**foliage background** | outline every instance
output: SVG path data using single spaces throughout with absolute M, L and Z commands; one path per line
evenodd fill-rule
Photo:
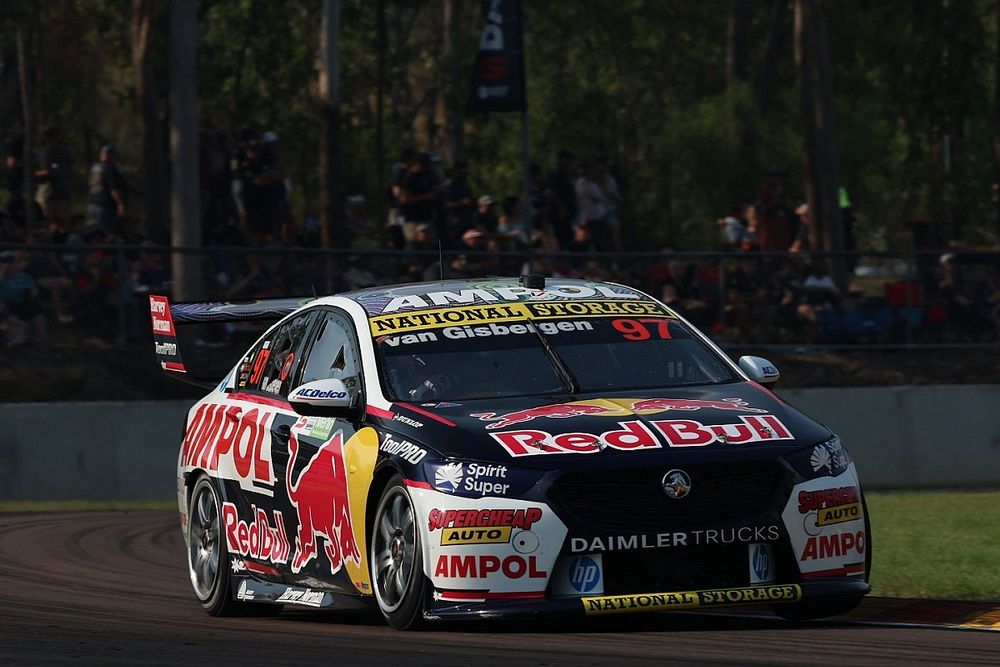
M 715 220 L 734 204 L 751 202 L 769 167 L 788 169 L 790 197 L 802 200 L 800 123 L 792 53 L 792 13 L 789 1 L 752 2 L 747 24 L 748 78 L 726 83 L 727 27 L 733 3 L 644 0 L 581 0 L 573 2 L 524 2 L 531 155 L 549 171 L 558 148 L 608 153 L 626 195 L 627 240 L 631 248 L 712 249 L 716 241 Z M 977 244 L 996 243 L 994 142 L 998 4 L 983 0 L 840 0 L 826 3 L 842 179 L 858 217 L 859 248 L 874 250 L 911 245 L 909 220 L 926 217 L 942 223 L 942 238 Z M 384 155 L 377 152 L 377 5 L 370 0 L 344 0 L 340 50 L 344 192 L 365 194 L 379 208 L 388 167 L 406 145 L 439 152 L 452 161 L 447 111 L 462 108 L 481 25 L 479 2 L 456 1 L 454 64 L 444 54 L 445 0 L 386 0 Z M 200 0 L 199 85 L 202 127 L 211 132 L 233 132 L 252 123 L 280 133 L 282 154 L 291 171 L 297 219 L 317 209 L 319 1 Z M 61 120 L 77 157 L 81 196 L 85 169 L 104 140 L 117 143 L 138 192 L 166 184 L 141 182 L 141 120 L 135 95 L 129 25 L 133 5 L 121 0 L 61 0 L 57 2 L 25 2 L 38 127 Z M 472 162 L 475 191 L 500 197 L 520 191 L 520 141 L 517 115 L 463 117 L 463 157 Z M 17 19 L 0 8 L 0 140 L 19 133 L 13 28 Z M 168 2 L 155 2 L 153 59 L 166 129 Z M 777 55 L 772 71 L 764 71 L 762 53 L 776 4 L 781 16 Z M 767 79 L 766 105 L 756 90 Z M 950 147 L 950 165 L 945 161 L 945 136 Z

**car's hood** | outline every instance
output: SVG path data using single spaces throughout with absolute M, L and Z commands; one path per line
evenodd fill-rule
M 447 457 L 547 468 L 573 466 L 575 461 L 599 462 L 613 467 L 639 465 L 668 456 L 672 460 L 758 457 L 763 453 L 779 455 L 798 447 L 815 444 L 831 436 L 829 430 L 799 413 L 768 390 L 746 381 L 721 385 L 567 396 L 514 398 L 411 404 L 396 404 L 400 414 L 408 418 L 392 422 L 392 428 L 404 436 L 423 443 Z

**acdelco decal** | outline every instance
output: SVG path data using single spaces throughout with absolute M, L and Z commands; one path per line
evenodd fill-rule
M 430 531 L 447 528 L 475 528 L 503 526 L 528 530 L 531 526 L 542 518 L 542 509 L 534 507 L 523 509 L 468 509 L 448 510 L 432 509 L 428 516 L 428 527 Z
M 518 579 L 526 577 L 533 579 L 545 579 L 548 575 L 546 571 L 539 570 L 535 556 L 510 555 L 502 558 L 494 555 L 459 555 L 443 554 L 438 557 L 434 573 L 434 577 L 460 578 L 464 579 L 477 578 L 486 578 L 495 573 L 500 573 L 509 579 Z
M 262 561 L 267 561 L 277 564 L 287 563 L 290 547 L 285 530 L 281 511 L 273 510 L 274 527 L 270 525 L 265 511 L 251 505 L 251 512 L 254 516 L 254 521 L 247 523 L 239 518 L 237 508 L 233 503 L 225 502 L 222 507 L 223 523 L 225 528 L 228 550 L 232 553 Z
M 619 422 L 622 429 L 607 431 L 599 435 L 590 433 L 576 432 L 555 435 L 540 430 L 519 430 L 489 434 L 513 457 L 547 454 L 592 454 L 609 447 L 613 449 L 626 450 L 657 448 L 662 447 L 648 426 L 639 421 Z M 777 440 L 792 440 L 793 436 L 780 420 L 771 415 L 756 416 L 740 416 L 741 423 L 706 425 L 693 420 L 664 420 L 651 422 L 670 447 L 700 447 L 715 443 L 726 444 L 739 444 Z
M 243 489 L 271 496 L 274 490 L 269 488 L 274 482 L 271 459 L 269 425 L 273 413 L 254 408 L 245 411 L 242 407 L 213 404 L 203 404 L 198 409 L 187 429 L 182 446 L 180 466 L 185 469 L 201 468 L 222 478 L 236 480 Z
M 801 587 L 797 585 L 780 585 L 739 588 L 623 595 L 615 596 L 583 597 L 581 602 L 587 615 L 643 612 L 676 609 L 687 609 L 703 607 L 770 602 L 791 602 L 801 599 Z

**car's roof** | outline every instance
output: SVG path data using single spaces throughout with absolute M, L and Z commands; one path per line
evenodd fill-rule
M 446 306 L 515 302 L 526 300 L 593 300 L 616 299 L 649 299 L 647 295 L 634 289 L 613 283 L 565 278 L 546 278 L 544 289 L 530 289 L 522 287 L 518 278 L 506 277 L 490 277 L 469 279 L 454 279 L 374 287 L 338 294 L 360 304 L 371 317 L 387 312 L 398 312 Z

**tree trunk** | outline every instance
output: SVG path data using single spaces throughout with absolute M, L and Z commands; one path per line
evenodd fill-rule
M 773 77 L 777 61 L 777 57 L 785 32 L 784 28 L 787 4 L 787 0 L 773 0 L 770 19 L 761 58 L 761 65 L 755 81 L 755 95 L 758 108 L 762 111 L 766 110 L 770 101 L 770 84 Z
M 459 92 L 462 88 L 461 83 L 461 69 L 455 44 L 458 27 L 459 4 L 457 0 L 444 0 L 444 32 L 443 56 L 446 64 L 448 81 L 445 86 L 446 93 L 444 97 L 447 108 L 448 137 L 449 157 L 452 163 L 461 159 L 464 137 L 463 127 L 464 123 L 461 104 L 459 100 Z
M 730 89 L 738 82 L 747 81 L 749 71 L 748 60 L 747 31 L 750 13 L 750 3 L 746 0 L 731 0 L 727 28 L 726 75 L 726 86 Z
M 172 245 L 193 248 L 201 246 L 199 199 L 197 58 L 198 24 L 196 0 L 172 0 L 170 5 L 170 141 L 172 164 L 172 194 L 171 199 Z M 175 252 L 172 259 L 173 273 L 173 296 L 175 300 L 196 300 L 203 297 L 201 255 Z
M 319 169 L 321 221 L 321 241 L 323 249 L 345 245 L 345 235 L 342 228 L 340 181 L 339 101 L 339 60 L 338 55 L 342 4 L 340 0 L 324 0 L 320 42 L 321 55 L 320 60 L 320 112 L 321 132 L 319 162 Z M 327 291 L 333 287 L 327 284 Z
M 385 0 L 376 0 L 376 22 L 377 26 L 376 43 L 377 54 L 376 69 L 376 144 L 375 148 L 377 176 L 377 202 L 378 220 L 386 221 L 387 210 L 386 206 L 387 174 L 386 156 L 384 134 L 384 103 L 386 83 L 385 71 L 386 63 L 386 23 Z
M 833 103 L 832 84 L 832 68 L 823 8 L 823 0 L 806 0 L 812 5 L 809 14 L 810 32 L 816 68 L 816 94 L 815 113 L 817 170 L 821 192 L 820 207 L 812 215 L 818 220 L 822 220 L 822 227 L 825 237 L 825 248 L 834 252 L 844 252 L 844 239 L 843 218 L 839 203 L 839 159 Z M 849 285 L 848 264 L 845 257 L 836 257 L 831 263 L 831 276 L 842 293 L 846 294 Z
M 806 200 L 813 219 L 810 229 L 810 245 L 813 249 L 822 250 L 823 246 L 822 220 L 814 213 L 819 210 L 819 199 L 820 191 L 816 169 L 816 135 L 812 75 L 808 29 L 808 0 L 795 0 L 794 11 L 794 53 L 796 86 L 798 94 L 802 129 L 802 141 L 803 147 L 802 160 Z
M 27 59 L 27 28 L 22 24 L 16 28 L 16 43 L 18 59 L 18 69 L 20 82 L 24 135 L 22 158 L 22 165 L 24 176 L 23 191 L 25 228 L 31 230 L 34 220 L 34 154 L 35 118 L 31 102 L 32 98 L 32 84 Z
M 994 128 L 993 149 L 994 171 L 993 199 L 994 207 L 996 243 L 1000 243 L 1000 0 L 997 0 L 995 8 L 995 19 L 998 38 L 995 56 L 994 87 L 994 103 L 993 116 Z
M 132 58 L 137 100 L 142 120 L 142 165 L 144 185 L 144 196 L 143 213 L 146 236 L 159 240 L 165 237 L 167 228 L 168 186 L 167 168 L 162 133 L 159 95 L 153 72 L 151 26 L 155 9 L 153 0 L 133 0 L 131 24 Z

